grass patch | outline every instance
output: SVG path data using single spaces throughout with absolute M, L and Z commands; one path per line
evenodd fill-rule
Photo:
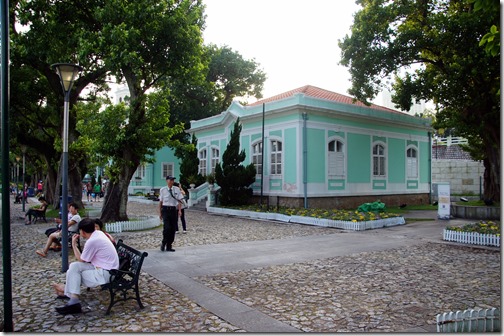
M 456 202 L 457 205 L 474 206 L 489 206 L 485 204 L 483 200 L 476 200 L 474 201 L 464 202 L 460 201 Z M 493 204 L 488 207 L 499 207 L 500 209 L 500 203 L 498 202 L 493 202 Z

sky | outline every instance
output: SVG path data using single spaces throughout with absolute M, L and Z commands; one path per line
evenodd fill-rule
M 213 43 L 219 46 L 226 45 L 247 59 L 254 59 L 267 76 L 264 86 L 263 97 L 267 98 L 306 85 L 311 85 L 346 95 L 350 85 L 350 76 L 347 68 L 339 64 L 341 57 L 341 51 L 338 46 L 338 41 L 348 34 L 353 21 L 353 14 L 361 8 L 352 0 L 312 0 L 308 1 L 292 0 L 205 0 L 206 27 L 203 33 L 205 44 Z

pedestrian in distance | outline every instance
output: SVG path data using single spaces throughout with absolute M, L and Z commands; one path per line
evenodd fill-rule
M 186 226 L 185 214 L 186 204 L 187 204 L 185 201 L 186 193 L 185 191 L 179 183 L 175 182 L 174 181 L 174 186 L 179 187 L 180 190 L 184 198 L 184 200 L 182 203 L 180 219 L 182 224 L 183 231 L 181 231 L 185 234 L 187 233 Z M 179 231 L 178 223 L 177 221 L 176 232 L 177 234 Z
M 174 241 L 178 218 L 181 214 L 181 204 L 183 196 L 179 188 L 173 185 L 175 178 L 171 175 L 166 177 L 167 186 L 160 189 L 159 202 L 159 216 L 163 221 L 163 238 L 161 244 L 161 251 L 176 252 L 172 247 Z

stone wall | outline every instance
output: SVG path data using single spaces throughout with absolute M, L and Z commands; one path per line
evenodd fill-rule
M 479 195 L 480 191 L 480 178 L 483 179 L 484 170 L 484 166 L 482 161 L 454 160 L 440 160 L 432 159 L 432 183 L 441 182 L 450 182 L 450 194 L 468 194 Z M 481 180 L 482 185 L 483 184 L 483 180 Z

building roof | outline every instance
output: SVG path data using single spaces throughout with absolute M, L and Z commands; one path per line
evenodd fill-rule
M 473 160 L 469 153 L 463 150 L 460 145 L 453 145 L 449 146 L 443 145 L 432 145 L 432 158 L 440 160 Z
M 324 99 L 329 101 L 347 104 L 353 104 L 357 106 L 371 108 L 384 111 L 402 114 L 407 114 L 396 110 L 373 104 L 368 106 L 363 103 L 359 101 L 352 102 L 354 98 L 330 91 L 323 89 L 310 85 L 306 85 L 274 96 L 267 98 L 263 99 L 247 105 L 248 106 L 255 106 L 274 101 L 276 101 L 291 97 L 298 93 L 302 93 L 307 96 L 320 99 Z

